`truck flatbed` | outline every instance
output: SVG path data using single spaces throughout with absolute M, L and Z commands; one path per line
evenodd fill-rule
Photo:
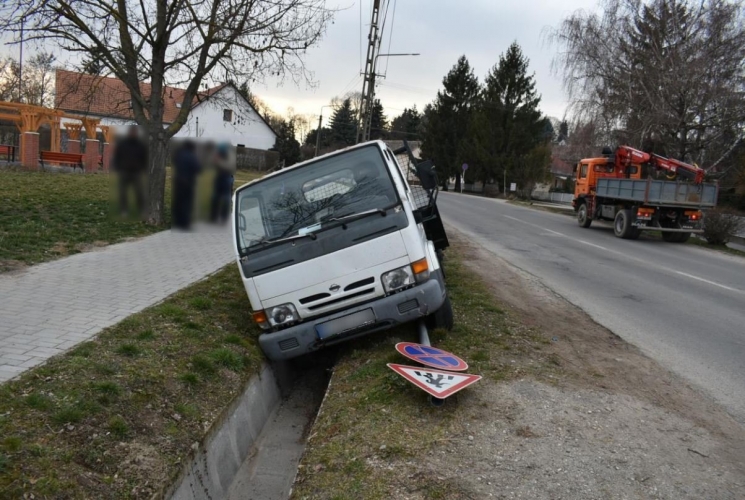
M 713 208 L 716 204 L 718 193 L 718 185 L 709 183 L 696 184 L 681 182 L 647 179 L 640 180 L 636 179 L 601 178 L 597 180 L 597 186 L 595 195 L 599 198 L 607 198 L 635 202 L 646 205 L 653 205 L 671 207 L 698 208 Z

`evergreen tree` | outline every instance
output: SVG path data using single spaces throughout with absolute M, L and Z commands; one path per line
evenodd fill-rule
M 405 108 L 401 114 L 393 119 L 391 126 L 391 138 L 397 140 L 401 140 L 405 139 L 410 141 L 419 140 L 421 116 L 415 105 L 411 109 Z
M 280 153 L 280 160 L 284 162 L 285 167 L 291 166 L 301 160 L 300 144 L 296 138 L 295 124 L 293 120 L 283 120 L 279 119 L 274 125 L 277 136 L 273 149 Z
M 422 152 L 425 157 L 433 160 L 440 180 L 445 184 L 449 177 L 456 176 L 456 189 L 460 188 L 460 179 L 461 165 L 472 160 L 464 145 L 468 132 L 468 128 L 479 92 L 479 83 L 466 57 L 462 55 L 443 80 L 443 91 L 439 91 L 434 102 L 425 111 L 427 117 L 422 139 Z
M 331 147 L 331 129 L 328 127 L 322 127 L 321 132 L 321 137 L 320 148 L 323 149 Z M 318 128 L 313 128 L 315 129 L 310 130 L 305 139 L 304 146 L 310 146 L 315 147 L 317 140 Z
M 356 140 L 357 123 L 355 117 L 351 104 L 351 100 L 347 97 L 339 107 L 335 109 L 331 119 L 330 127 L 331 129 L 331 141 L 334 145 L 343 146 L 353 145 Z
M 379 99 L 375 99 L 372 109 L 370 132 L 370 139 L 373 140 L 386 138 L 388 134 L 388 125 L 386 117 L 385 118 L 383 107 Z
M 535 89 L 534 76 L 528 74 L 528 60 L 523 54 L 517 43 L 513 43 L 486 76 L 478 111 L 471 122 L 469 145 L 478 162 L 477 176 L 485 181 L 502 179 L 505 169 L 508 175 L 520 179 L 525 183 L 530 184 L 536 181 L 535 175 L 516 175 L 518 170 L 526 166 L 525 157 L 537 146 L 547 141 L 549 132 L 553 137 L 553 126 L 550 131 L 546 124 L 550 122 L 542 117 L 538 107 L 540 99 Z M 541 158 L 544 156 L 535 154 L 532 158 Z M 525 184 L 521 189 L 529 189 Z

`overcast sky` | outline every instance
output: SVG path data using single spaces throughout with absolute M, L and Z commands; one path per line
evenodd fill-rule
M 557 26 L 564 17 L 578 9 L 596 9 L 597 0 L 390 0 L 390 7 L 384 29 L 381 53 L 421 53 L 418 57 L 379 58 L 378 71 L 387 73 L 387 78 L 378 80 L 376 95 L 381 101 L 389 118 L 396 116 L 406 107 L 416 105 L 419 110 L 434 99 L 444 77 L 461 55 L 466 54 L 480 81 L 512 41 L 517 41 L 530 61 L 530 70 L 535 73 L 538 92 L 542 95 L 541 109 L 546 115 L 561 118 L 567 105 L 559 79 L 551 70 L 551 62 L 557 49 L 548 45 L 544 35 L 547 29 Z M 323 105 L 351 90 L 361 91 L 363 61 L 370 21 L 371 0 L 328 0 L 328 4 L 340 9 L 319 45 L 310 50 L 305 60 L 317 84 L 315 88 L 270 80 L 253 88 L 254 93 L 264 100 L 275 112 L 284 115 L 291 106 L 297 113 L 318 115 Z M 17 55 L 18 47 L 0 43 L 0 55 Z M 69 58 L 56 51 L 61 62 Z M 5 42 L 9 37 L 0 33 L 0 42 Z M 324 109 L 324 118 L 330 116 L 330 109 Z M 380 0 L 384 6 L 388 0 Z
M 596 0 L 392 0 L 386 23 L 381 53 L 422 53 L 417 57 L 380 58 L 378 62 L 379 72 L 385 72 L 387 64 L 387 76 L 376 89 L 376 97 L 380 98 L 389 118 L 399 114 L 403 108 L 416 104 L 419 110 L 433 100 L 443 78 L 461 55 L 466 54 L 480 81 L 512 41 L 517 41 L 530 61 L 530 70 L 535 72 L 538 92 L 542 95 L 541 109 L 545 114 L 559 118 L 563 115 L 566 104 L 559 78 L 551 73 L 551 64 L 556 48 L 548 46 L 543 35 L 547 28 L 554 27 L 567 15 L 578 9 L 595 9 Z M 255 87 L 254 91 L 278 113 L 284 114 L 290 105 L 298 113 L 318 114 L 323 104 L 328 104 L 331 98 L 350 90 L 361 91 L 362 85 L 360 54 L 360 7 L 362 7 L 362 40 L 366 42 L 369 26 L 371 0 L 336 0 L 342 9 L 318 46 L 311 50 L 306 60 L 318 85 L 314 90 L 288 82 L 278 86 L 276 81 Z M 330 113 L 330 109 L 324 109 L 324 117 Z

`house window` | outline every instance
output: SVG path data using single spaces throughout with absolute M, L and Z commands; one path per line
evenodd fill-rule
M 224 109 L 223 114 L 223 120 L 228 122 L 232 122 L 233 120 L 233 111 L 230 109 Z
M 179 103 L 174 104 L 177 106 L 175 107 L 179 109 L 183 106 L 181 105 L 183 104 Z

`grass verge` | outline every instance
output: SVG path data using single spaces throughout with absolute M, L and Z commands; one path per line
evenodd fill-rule
M 166 210 L 166 223 L 162 226 L 149 225 L 135 218 L 122 218 L 115 216 L 116 208 L 111 201 L 115 199 L 116 185 L 116 176 L 103 174 L 87 175 L 45 172 L 32 172 L 1 169 L 0 174 L 0 273 L 81 252 L 91 248 L 115 243 L 128 238 L 148 235 L 168 227 L 170 219 L 170 210 Z M 198 216 L 207 217 L 211 190 L 210 176 L 204 175 L 198 187 Z M 259 173 L 239 170 L 236 174 L 236 186 L 260 177 Z M 170 206 L 171 182 L 166 182 L 166 205 Z
M 479 384 L 504 381 L 530 374 L 548 374 L 558 367 L 540 352 L 548 342 L 536 332 L 517 323 L 496 301 L 480 277 L 468 269 L 458 256 L 462 253 L 457 242 L 449 251 L 445 266 L 449 291 L 455 314 L 455 329 L 450 333 L 438 330 L 431 334 L 432 344 L 457 354 L 470 363 L 468 373 L 481 374 L 485 380 L 451 397 L 442 408 L 431 408 L 424 393 L 387 368 L 386 363 L 416 364 L 395 353 L 394 344 L 400 340 L 417 341 L 414 327 L 402 327 L 385 336 L 372 336 L 344 347 L 333 374 L 328 392 L 313 428 L 299 471 L 292 499 L 316 498 L 342 499 L 353 498 L 380 499 L 409 497 L 454 499 L 463 497 L 458 485 L 438 477 L 437 473 L 408 475 L 407 466 L 414 462 L 423 463 L 435 447 L 446 445 L 456 427 L 462 425 L 466 407 L 473 402 L 472 391 L 479 391 Z
M 98 337 L 0 387 L 0 498 L 149 498 L 162 486 L 168 484 L 178 472 L 193 443 L 201 440 L 206 430 L 238 393 L 263 360 L 242 284 L 232 264 L 218 273 L 174 295 L 164 302 L 126 319 L 101 333 Z

